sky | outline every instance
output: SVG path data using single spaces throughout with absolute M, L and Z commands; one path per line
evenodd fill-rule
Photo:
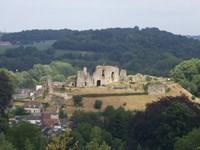
M 15 32 L 23 30 L 38 29 L 62 29 L 64 28 L 80 30 L 93 29 L 97 29 L 121 27 L 121 28 L 138 26 L 142 28 L 149 27 L 156 27 L 176 34 L 189 35 L 200 35 L 200 0 L 0 0 L 0 31 L 7 32 Z

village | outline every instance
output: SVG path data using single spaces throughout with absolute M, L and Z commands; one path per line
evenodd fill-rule
M 112 106 L 116 108 L 122 107 L 128 110 L 140 110 L 145 109 L 145 105 L 164 96 L 172 96 L 184 94 L 192 98 L 192 95 L 177 84 L 172 81 L 168 78 L 157 77 L 139 74 L 133 75 L 127 75 L 127 71 L 114 66 L 110 66 L 98 65 L 92 75 L 88 72 L 85 66 L 82 71 L 78 71 L 77 75 L 68 77 L 67 82 L 54 82 L 50 76 L 48 78 L 46 82 L 42 85 L 36 85 L 35 89 L 17 89 L 15 94 L 13 97 L 13 108 L 10 110 L 16 112 L 10 116 L 9 121 L 10 124 L 14 124 L 23 121 L 39 126 L 44 134 L 48 136 L 52 134 L 61 132 L 67 128 L 71 128 L 73 126 L 73 122 L 70 118 L 74 112 L 79 111 L 92 112 L 103 111 L 108 106 Z M 76 106 L 75 99 L 77 96 L 81 97 L 81 105 Z M 95 107 L 96 100 L 101 102 L 101 106 L 98 108 Z

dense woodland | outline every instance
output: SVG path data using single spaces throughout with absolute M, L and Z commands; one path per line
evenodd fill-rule
M 185 88 L 193 94 L 198 97 L 200 96 L 200 59 L 192 59 L 190 60 L 184 61 L 179 64 L 172 70 L 171 71 L 171 75 L 175 81 L 179 83 Z
M 7 50 L 6 52 L 0 55 L 0 67 L 5 67 L 12 70 L 26 70 L 31 68 L 35 64 L 39 63 L 44 64 L 49 63 L 53 60 L 63 60 L 69 62 L 73 65 L 78 67 L 87 66 L 91 68 L 98 64 L 106 64 L 117 65 L 126 69 L 131 73 L 136 73 L 138 72 L 147 74 L 167 76 L 172 68 L 177 64 L 183 60 L 191 58 L 198 58 L 200 55 L 200 41 L 177 35 L 154 28 L 150 28 L 140 29 L 136 27 L 134 28 L 126 28 L 124 29 L 118 28 L 99 30 L 76 31 L 68 30 L 36 30 L 5 34 L 2 36 L 2 40 L 7 40 L 20 45 L 25 46 Z M 46 41 L 48 40 L 55 40 L 55 42 L 49 47 L 41 51 L 33 47 L 29 47 L 24 45 L 42 41 Z

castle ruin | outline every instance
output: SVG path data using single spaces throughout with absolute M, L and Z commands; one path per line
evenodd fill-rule
M 95 71 L 92 76 L 91 76 L 89 72 L 88 72 L 86 67 L 84 67 L 82 71 L 78 71 L 77 74 L 75 84 L 76 87 L 85 87 L 100 86 L 104 86 L 115 82 L 126 81 L 127 81 L 127 74 L 126 70 L 122 69 L 121 70 L 117 67 L 111 66 L 105 66 L 97 65 Z

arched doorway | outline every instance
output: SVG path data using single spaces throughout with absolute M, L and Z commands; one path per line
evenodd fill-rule
M 95 85 L 100 86 L 101 86 L 101 80 L 97 80 L 97 84 Z

